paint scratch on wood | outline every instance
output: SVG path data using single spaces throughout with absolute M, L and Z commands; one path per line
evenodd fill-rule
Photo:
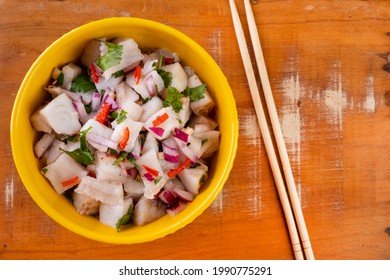
M 260 150 L 261 142 L 260 129 L 256 115 L 254 111 L 247 109 L 243 113 L 239 115 L 240 130 L 240 134 L 245 136 L 241 138 L 246 140 L 244 144 L 247 148 L 252 150 L 254 153 L 258 150 L 258 153 L 253 155 L 250 159 L 247 159 L 246 168 L 242 170 L 245 174 L 242 174 L 242 178 L 246 178 L 247 182 L 246 183 L 251 186 L 250 190 L 246 196 L 245 204 L 250 206 L 248 213 L 252 215 L 254 219 L 260 218 L 262 211 L 262 203 L 261 174 L 261 148 Z
M 302 135 L 303 119 L 301 119 L 300 109 L 301 101 L 304 97 L 305 93 L 305 88 L 301 85 L 300 78 L 297 68 L 299 59 L 298 54 L 294 53 L 289 59 L 288 67 L 287 71 L 294 74 L 282 80 L 281 87 L 283 96 L 280 121 L 283 134 L 290 158 L 291 164 L 296 166 L 296 174 L 294 174 L 298 196 L 301 197 L 300 169 L 301 161 L 301 147 Z
M 338 131 L 343 131 L 343 108 L 347 105 L 346 94 L 342 86 L 342 82 L 341 63 L 339 62 L 334 64 L 334 73 L 331 78 L 331 83 L 330 87 L 323 92 L 325 104 L 327 109 L 327 113 L 328 119 L 330 123 L 338 126 Z
M 246 142 L 247 145 L 259 147 L 261 143 L 260 142 L 260 134 L 259 125 L 257 119 L 257 118 L 254 112 L 248 110 L 242 114 L 239 115 L 240 128 L 241 132 L 245 137 L 243 138 L 247 141 Z
M 367 76 L 366 87 L 366 95 L 363 106 L 364 110 L 368 113 L 374 113 L 376 108 L 375 96 L 374 91 L 374 77 L 372 74 Z
M 14 201 L 14 182 L 12 176 L 9 180 L 7 177 L 6 181 L 5 190 L 5 203 L 7 211 L 13 209 Z
M 210 206 L 210 208 L 214 213 L 218 214 L 222 214 L 223 210 L 224 192 L 225 189 L 222 190 L 222 191 Z

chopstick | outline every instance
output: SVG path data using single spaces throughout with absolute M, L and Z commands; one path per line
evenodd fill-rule
M 244 0 L 245 7 L 250 34 L 260 77 L 272 125 L 279 153 L 281 159 L 288 190 L 299 231 L 304 252 L 307 259 L 314 259 L 314 255 L 309 237 L 297 192 L 290 163 L 279 120 L 266 68 L 261 45 L 256 24 L 249 0 Z
M 275 106 L 262 51 L 255 21 L 249 0 L 244 0 L 248 24 L 259 73 L 274 134 L 285 177 L 290 198 L 287 195 L 286 189 L 279 165 L 266 118 L 260 97 L 258 88 L 242 26 L 234 0 L 229 0 L 233 21 L 240 50 L 250 90 L 261 132 L 273 174 L 289 232 L 295 259 L 300 260 L 304 259 L 303 253 L 301 247 L 301 241 L 304 249 L 306 259 L 314 259 L 314 256 L 305 223 L 299 199 L 297 193 L 290 163 Z M 300 235 L 298 235 L 297 224 L 299 231 Z

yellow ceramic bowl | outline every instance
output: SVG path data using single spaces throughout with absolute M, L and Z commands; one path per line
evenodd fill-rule
M 135 18 L 109 18 L 89 23 L 73 30 L 61 37 L 46 49 L 33 64 L 22 83 L 15 101 L 11 121 L 11 143 L 14 160 L 19 174 L 27 190 L 41 209 L 57 222 L 66 228 L 80 235 L 91 239 L 109 243 L 126 244 L 145 242 L 160 238 L 172 233 L 190 223 L 206 209 L 215 199 L 222 189 L 232 167 L 236 152 L 238 136 L 238 120 L 235 102 L 231 89 L 223 73 L 209 54 L 191 39 L 182 33 L 168 26 L 152 21 Z M 164 48 L 176 52 L 182 60 L 194 70 L 207 85 L 217 104 L 216 116 L 221 133 L 220 148 L 213 160 L 210 170 L 209 177 L 198 196 L 184 211 L 173 217 L 167 215 L 160 219 L 147 225 L 140 227 L 135 226 L 119 232 L 100 223 L 97 218 L 79 215 L 73 206 L 64 196 L 58 195 L 40 172 L 41 167 L 33 152 L 33 145 L 38 140 L 38 135 L 31 126 L 29 118 L 32 113 L 49 95 L 42 89 L 48 84 L 53 67 L 62 65 L 79 57 L 84 47 L 89 40 L 103 37 L 110 39 L 117 37 L 131 37 L 139 44 L 140 49 L 155 48 Z

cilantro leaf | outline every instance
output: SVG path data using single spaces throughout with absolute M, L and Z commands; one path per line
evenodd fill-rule
M 117 78 L 121 77 L 125 75 L 123 70 L 120 70 L 112 74 L 112 77 Z
M 165 100 L 163 100 L 163 106 L 165 107 L 172 106 L 172 107 L 176 113 L 179 113 L 182 108 L 183 102 L 182 104 L 181 98 L 185 96 L 175 88 L 173 87 L 169 87 L 167 90 L 167 94 Z
M 157 72 L 163 80 L 164 82 L 164 87 L 166 88 L 170 87 L 172 80 L 172 73 L 166 71 L 161 68 L 157 68 L 156 70 Z
M 133 205 L 130 205 L 130 206 L 126 214 L 124 215 L 117 221 L 116 226 L 117 231 L 121 230 L 120 229 L 120 226 L 123 225 L 128 224 L 132 221 L 133 217 Z
M 86 140 L 86 136 L 87 132 L 93 127 L 89 127 L 89 128 L 80 132 L 80 148 L 78 148 L 72 151 L 68 151 L 64 150 L 61 147 L 60 149 L 81 164 L 87 165 L 92 164 L 94 160 L 94 156 L 90 150 L 89 151 L 88 145 Z
M 135 159 L 131 153 L 128 153 L 124 151 L 122 151 L 118 154 L 115 150 L 110 150 L 110 154 L 113 155 L 115 155 L 117 157 L 113 164 L 114 165 L 116 165 L 125 160 L 131 161 L 130 162 L 134 167 L 138 166 L 136 165 L 136 161 Z
M 88 165 L 93 163 L 94 157 L 91 152 L 87 152 L 82 150 L 79 148 L 77 149 L 72 151 L 68 151 L 61 149 L 61 150 L 69 155 L 81 164 Z
M 63 84 L 64 78 L 64 74 L 61 72 L 58 77 L 57 80 L 56 85 L 61 86 Z
M 117 65 L 121 62 L 122 58 L 123 49 L 123 45 L 120 45 L 108 42 L 102 42 L 107 45 L 108 49 L 107 53 L 97 59 L 96 64 L 99 67 L 104 71 L 105 71 L 111 67 Z
M 192 88 L 188 88 L 188 86 L 183 92 L 185 96 L 189 97 L 191 102 L 193 102 L 202 99 L 204 96 L 205 91 L 206 93 L 206 84 L 203 84 Z
M 124 110 L 122 108 L 118 116 L 116 117 L 117 123 L 118 124 L 122 123 L 127 117 L 126 114 L 127 116 L 127 112 Z
M 72 81 L 70 90 L 73 92 L 84 92 L 84 93 L 92 91 L 96 91 L 96 88 L 93 82 L 92 83 L 88 75 L 89 74 L 83 73 L 77 77 Z

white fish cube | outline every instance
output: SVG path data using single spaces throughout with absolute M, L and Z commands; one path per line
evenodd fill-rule
M 208 91 L 206 90 L 205 94 L 204 92 L 204 97 L 196 101 L 191 102 L 191 108 L 194 113 L 198 115 L 207 115 L 215 106 L 214 100 L 212 98 Z M 193 88 L 202 85 L 202 83 L 198 76 L 195 74 L 188 79 L 188 86 L 189 88 Z
M 89 129 L 91 129 L 86 133 L 88 143 L 93 147 L 98 150 L 104 152 L 108 151 L 107 150 L 107 146 L 101 144 L 90 140 L 88 136 L 89 135 L 93 134 L 97 135 L 102 138 L 105 139 L 109 140 L 110 139 L 113 132 L 113 130 L 99 122 L 94 119 L 89 119 L 83 126 L 80 131 L 83 131 Z
M 120 107 L 122 107 L 124 103 L 128 100 L 135 102 L 139 100 L 139 95 L 125 82 L 127 81 L 121 81 L 123 82 L 119 83 L 115 89 L 116 99 L 116 101 Z
M 173 132 L 176 127 L 179 127 L 180 123 L 178 116 L 174 110 L 169 106 L 170 107 L 167 107 L 163 108 L 154 114 L 145 122 L 144 127 L 150 132 L 159 140 L 163 140 L 172 135 Z M 167 117 L 163 122 L 156 125 L 156 121 L 162 116 L 166 116 Z
M 133 71 L 126 75 L 126 83 L 136 92 L 144 99 L 148 98 L 150 97 L 148 89 L 144 79 L 141 78 L 139 82 L 136 85 L 134 78 L 135 75 L 135 71 Z
M 182 128 L 185 126 L 191 115 L 192 111 L 190 107 L 190 99 L 187 97 L 183 97 L 181 98 L 182 104 L 182 109 L 179 111 L 178 116 L 180 120 L 180 128 Z
M 208 168 L 207 165 L 201 164 L 203 163 L 197 162 L 198 166 L 194 168 L 190 167 L 185 169 L 181 172 L 178 175 L 179 179 L 184 186 L 186 190 L 190 192 L 195 195 L 199 194 L 199 190 L 205 180 L 206 180 L 208 172 Z
M 142 196 L 144 193 L 145 187 L 142 181 L 139 181 L 134 179 L 130 177 L 124 185 L 124 190 L 127 196 L 131 197 L 134 201 L 138 201 Z
M 73 203 L 76 208 L 77 212 L 81 214 L 82 215 L 94 215 L 98 213 L 99 211 L 100 201 L 98 201 L 91 197 L 87 195 L 78 193 L 73 191 L 72 196 Z
M 114 164 L 116 159 L 115 157 L 108 156 L 106 153 L 102 152 L 96 152 L 95 155 L 96 178 L 100 181 L 109 181 L 117 183 L 123 183 L 127 181 L 127 176 L 120 166 L 119 164 Z
M 135 121 L 130 118 L 126 118 L 124 121 L 117 125 L 116 126 L 111 136 L 111 140 L 115 142 L 120 143 L 123 137 L 126 127 L 129 131 L 129 138 L 126 145 L 123 150 L 127 152 L 131 152 L 133 150 L 136 140 L 137 142 L 138 136 L 143 126 L 143 123 Z
M 171 64 L 161 67 L 166 71 L 172 73 L 172 77 L 171 86 L 172 87 L 176 88 L 178 91 L 182 92 L 187 88 L 188 82 L 188 77 L 186 73 L 180 63 L 176 62 L 176 63 Z
M 56 192 L 60 194 L 78 184 L 83 178 L 87 176 L 88 171 L 75 161 L 72 157 L 65 153 L 63 153 L 58 159 L 44 168 L 44 175 L 51 183 Z
M 69 90 L 71 86 L 72 81 L 82 73 L 82 69 L 80 67 L 73 63 L 69 63 L 62 68 L 63 78 L 63 82 L 62 87 L 63 87 Z
M 155 96 L 154 96 L 147 102 L 142 105 L 143 111 L 143 112 L 139 121 L 144 122 L 145 122 L 154 114 L 163 108 L 163 103 L 161 99 L 159 97 Z
M 129 99 L 122 104 L 121 109 L 125 111 L 126 112 L 126 116 L 127 118 L 131 118 L 132 120 L 137 121 L 139 120 L 142 114 L 143 110 L 142 106 Z
M 106 79 L 110 78 L 112 74 L 124 69 L 129 66 L 133 64 L 143 60 L 144 57 L 139 49 L 137 43 L 132 39 L 130 37 L 119 42 L 117 44 L 123 46 L 122 51 L 121 59 L 120 63 L 113 66 L 107 69 L 103 72 L 103 77 L 107 78 Z
M 116 225 L 119 220 L 120 219 L 126 214 L 127 214 L 130 207 L 133 207 L 133 202 L 131 198 L 125 198 L 127 199 L 122 198 L 119 202 L 118 204 L 113 205 L 102 203 L 100 204 L 99 213 L 99 218 L 100 222 L 104 224 L 113 228 L 116 228 Z
M 158 153 L 159 149 L 159 145 L 157 140 L 154 136 L 153 133 L 148 132 L 146 135 L 145 141 L 142 148 L 141 154 L 143 154 L 150 150 L 150 149 L 154 150 L 156 154 Z
M 79 120 L 79 115 L 74 107 L 71 99 L 64 93 L 62 93 L 47 104 L 44 108 L 39 111 L 41 115 L 45 118 L 47 124 L 51 126 L 56 133 L 61 134 L 70 135 L 77 134 L 81 127 Z
M 211 96 L 207 90 L 204 94 L 204 97 L 198 100 L 194 101 L 190 103 L 190 106 L 193 112 L 198 115 L 206 115 L 210 113 L 215 106 L 215 104 Z
M 165 215 L 166 213 L 165 207 L 161 201 L 152 199 L 149 199 L 144 196 L 142 196 L 135 206 L 134 211 L 134 224 L 139 226 L 147 224 L 156 220 Z
M 213 153 L 217 151 L 219 147 L 219 141 L 220 131 L 214 130 L 211 130 L 193 134 L 198 138 L 201 139 L 202 146 L 201 148 L 204 154 L 206 154 Z
M 81 181 L 78 186 L 74 191 L 82 194 L 87 195 L 103 203 L 113 205 L 119 203 L 124 196 L 123 187 L 121 183 L 117 183 L 109 181 L 102 181 L 95 178 L 89 176 L 85 176 Z
M 152 149 L 144 154 L 138 159 L 136 160 L 137 168 L 141 176 L 143 182 L 145 186 L 145 194 L 144 194 L 146 198 L 153 199 L 155 195 L 159 192 L 164 185 L 167 180 L 165 175 L 162 169 L 158 158 L 156 152 Z
M 44 106 L 40 106 L 30 117 L 30 119 L 31 123 L 35 130 L 47 133 L 51 133 L 52 131 L 52 127 L 47 123 L 46 118 L 42 115 L 40 114 L 40 110 L 45 107 Z
M 43 154 L 47 151 L 55 139 L 55 135 L 53 134 L 49 134 L 45 133 L 35 145 L 34 147 L 34 151 L 35 155 L 39 158 L 41 158 Z

